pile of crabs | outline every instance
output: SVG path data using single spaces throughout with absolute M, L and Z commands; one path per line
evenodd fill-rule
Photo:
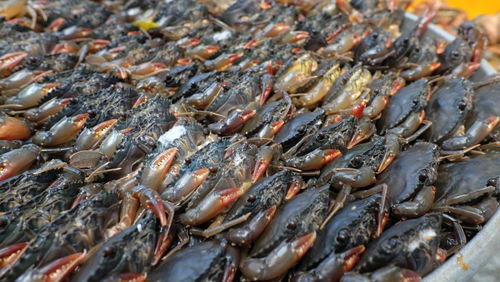
M 436 11 L 430 9 L 413 25 L 404 17 L 407 1 L 243 0 L 212 1 L 208 0 L 58 0 L 50 1 L 8 0 L 0 3 L 0 244 L 0 281 L 230 281 L 237 280 L 332 281 L 415 281 L 438 267 L 477 233 L 497 209 L 500 184 L 500 80 L 498 76 L 470 79 L 478 68 L 487 40 L 472 23 L 463 22 L 454 41 L 448 43 L 429 36 L 426 30 Z

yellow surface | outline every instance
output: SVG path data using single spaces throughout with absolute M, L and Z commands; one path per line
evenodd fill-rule
M 500 12 L 500 0 L 446 0 L 450 7 L 451 7 L 467 11 L 468 18 L 474 18 L 479 15 L 494 14 Z M 416 3 L 424 1 L 422 0 L 417 0 Z

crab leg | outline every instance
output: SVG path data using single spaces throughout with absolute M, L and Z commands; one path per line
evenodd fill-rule
M 244 258 L 240 265 L 240 269 L 244 275 L 246 277 L 251 280 L 270 280 L 279 277 L 285 273 L 297 262 L 302 258 L 312 245 L 316 238 L 316 233 L 312 232 L 302 236 L 290 242 L 283 242 L 266 257 L 260 258 Z
M 84 126 L 89 115 L 88 113 L 84 113 L 71 117 L 66 117 L 62 119 L 57 123 L 48 131 L 38 131 L 33 137 L 33 143 L 43 146 L 54 146 L 66 143 L 76 136 L 83 126 Z

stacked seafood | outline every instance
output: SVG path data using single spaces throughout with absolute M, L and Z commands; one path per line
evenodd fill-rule
M 498 76 L 469 80 L 479 66 L 486 40 L 472 23 L 463 22 L 454 41 L 447 43 L 431 37 L 425 31 L 436 12 L 430 8 L 413 26 L 404 19 L 406 1 L 270 1 L 62 0 L 49 1 L 11 0 L 1 2 L 0 43 L 0 281 L 199 281 L 268 280 L 318 281 L 414 281 L 431 272 L 471 239 L 497 210 L 500 172 L 500 80 Z

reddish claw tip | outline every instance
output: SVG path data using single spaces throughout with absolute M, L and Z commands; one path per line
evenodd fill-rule
M 285 197 L 285 200 L 289 200 L 293 198 L 293 197 L 299 193 L 302 187 L 301 183 L 293 182 L 292 182 L 289 187 L 287 191 L 287 193 Z
M 341 151 L 336 149 L 329 149 L 328 151 L 327 149 L 323 157 L 323 164 L 327 164 L 328 163 L 334 159 L 342 155 Z
M 192 64 L 192 60 L 189 58 L 181 58 L 177 60 L 176 64 L 182 66 L 186 66 Z
M 276 23 L 263 35 L 266 37 L 274 37 L 282 33 L 282 32 L 287 31 L 291 28 L 290 27 L 288 24 L 284 23 Z
M 137 273 L 123 273 L 125 274 L 121 274 L 116 277 L 118 282 L 145 282 L 147 279 L 147 274 Z
M 153 257 L 153 260 L 151 264 L 153 266 L 157 265 L 161 260 L 166 251 L 168 250 L 173 240 L 173 236 L 171 232 L 169 232 L 170 228 L 163 228 L 165 229 L 161 231 L 156 244 Z
M 243 46 L 244 49 L 246 49 L 254 47 L 259 45 L 260 43 L 260 41 L 253 39 L 251 40 L 244 45 Z
M 59 30 L 59 29 L 63 24 L 65 21 L 65 19 L 63 18 L 57 18 L 49 25 L 47 29 L 51 32 L 55 32 Z
M 45 282 L 58 282 L 64 280 L 78 265 L 84 261 L 86 255 L 86 251 L 82 253 L 76 253 L 56 260 L 52 262 L 40 269 L 40 272 L 43 274 Z
M 500 117 L 496 116 L 495 116 L 488 118 L 486 122 L 487 124 L 488 129 L 491 130 L 497 126 L 500 121 Z
M 143 104 L 147 101 L 147 97 L 144 95 L 143 95 L 137 99 L 133 105 L 132 108 L 135 108 Z
M 313 244 L 316 238 L 316 232 L 312 232 L 300 237 L 293 242 L 293 250 L 297 255 L 298 257 L 302 257 L 309 249 Z
M 159 218 L 161 226 L 166 226 L 168 221 L 167 222 L 166 210 L 165 206 L 161 198 L 159 197 L 155 197 L 153 198 L 148 200 L 147 204 L 146 202 L 146 207 L 154 212 L 155 215 Z
M 18 257 L 22 254 L 27 247 L 29 243 L 27 242 L 21 242 L 23 243 L 19 243 L 7 246 L 1 249 L 0 250 L 0 269 L 5 267 L 11 264 L 16 261 Z
M 221 201 L 221 204 L 224 209 L 226 207 L 238 199 L 244 192 L 242 189 L 238 188 L 229 188 L 231 189 L 226 189 L 222 191 L 219 193 Z
M 360 118 L 362 115 L 367 102 L 365 99 L 361 104 L 357 105 L 353 108 L 351 112 L 353 116 L 357 117 L 355 118 Z
M 284 121 L 277 121 L 273 123 L 272 127 L 272 131 L 275 136 L 281 129 L 285 123 Z
M 359 259 L 361 254 L 365 251 L 365 246 L 361 245 L 350 249 L 344 253 L 343 252 L 344 258 L 343 262 L 344 268 L 344 272 L 350 271 L 356 264 L 357 263 Z
M 87 199 L 87 196 L 85 194 L 81 194 L 76 197 L 76 198 L 73 202 L 70 209 L 72 209 L 78 205 L 80 203 L 86 199 Z
M 270 163 L 270 160 L 260 160 L 256 165 L 253 172 L 252 177 L 252 183 L 256 183 L 265 172 L 267 169 Z

